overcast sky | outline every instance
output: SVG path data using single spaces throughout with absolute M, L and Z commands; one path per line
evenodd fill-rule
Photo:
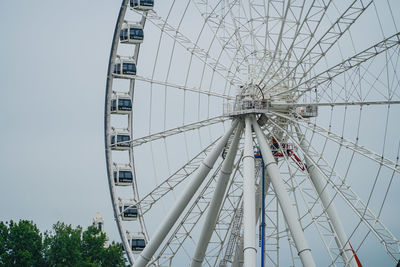
M 105 169 L 103 123 L 105 81 L 110 47 L 115 24 L 120 4 L 120 0 L 73 0 L 69 1 L 51 0 L 0 0 L 0 103 L 0 221 L 26 219 L 33 220 L 42 231 L 49 229 L 58 221 L 85 227 L 92 223 L 92 219 L 98 210 L 105 218 L 105 228 L 111 239 L 119 241 L 113 215 Z M 392 226 L 398 219 L 398 215 L 392 215 Z M 394 232 L 400 232 L 398 226 Z
M 26 0 L 22 1 L 4 0 L 0 2 L 0 82 L 1 94 L 0 117 L 1 133 L 0 168 L 1 174 L 0 197 L 0 221 L 29 219 L 37 223 L 41 230 L 49 229 L 54 222 L 61 221 L 86 227 L 90 224 L 96 212 L 100 211 L 106 221 L 106 229 L 111 235 L 115 233 L 105 169 L 103 127 L 103 119 L 105 80 L 111 39 L 119 6 L 118 1 L 94 1 L 88 0 L 70 1 L 48 0 L 34 1 Z

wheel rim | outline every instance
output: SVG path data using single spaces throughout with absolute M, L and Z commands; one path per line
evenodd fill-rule
M 338 8 L 332 1 L 211 1 L 194 0 L 183 3 L 155 3 L 155 10 L 129 8 L 130 1 L 123 0 L 115 30 L 108 71 L 105 112 L 105 137 L 107 170 L 111 197 L 118 229 L 130 263 L 134 265 L 140 252 L 132 250 L 132 240 L 149 242 L 161 223 L 163 217 L 174 204 L 175 198 L 182 194 L 202 161 L 234 119 L 244 120 L 250 114 L 255 114 L 272 149 L 276 139 L 280 150 L 274 152 L 288 195 L 317 265 L 343 266 L 346 262 L 351 266 L 358 264 L 355 255 L 368 256 L 366 252 L 373 242 L 382 243 L 381 252 L 388 255 L 385 260 L 399 261 L 399 242 L 395 236 L 400 232 L 389 219 L 389 227 L 383 223 L 385 210 L 392 211 L 390 201 L 396 200 L 392 192 L 397 185 L 400 171 L 398 165 L 399 143 L 396 139 L 395 114 L 400 102 L 398 67 L 400 35 L 397 28 L 400 18 L 391 11 L 396 4 L 393 0 L 378 4 L 371 1 L 355 1 Z M 224 157 L 219 157 L 215 165 L 166 237 L 148 261 L 159 266 L 191 263 L 220 173 Z M 227 186 L 215 229 L 208 245 L 203 263 L 214 266 L 234 263 L 243 240 L 243 175 L 242 152 L 245 146 L 242 139 L 235 159 L 232 176 Z M 265 266 L 301 265 L 301 251 L 290 226 L 286 224 L 275 190 L 273 184 L 266 193 L 266 229 Z M 145 44 L 135 43 L 125 44 L 119 41 L 120 29 L 131 22 L 144 28 Z M 338 208 L 347 244 L 338 249 L 338 230 L 328 210 L 333 202 Z M 375 138 L 366 132 L 372 112 L 383 120 L 375 134 L 383 135 L 380 142 L 369 147 L 367 141 Z M 132 111 L 112 111 L 112 100 L 125 98 L 132 100 Z M 371 17 L 378 25 L 371 36 L 360 38 L 358 31 Z M 322 184 L 322 191 L 330 194 L 328 204 L 318 194 L 310 166 L 314 167 Z M 114 174 L 131 170 L 133 182 L 114 181 Z M 235 97 L 246 91 L 254 96 L 252 107 L 243 108 L 246 102 Z M 132 208 L 137 208 L 137 220 L 123 220 L 122 215 Z M 123 74 L 123 67 L 130 68 L 130 62 L 136 63 L 137 75 Z M 369 176 L 367 190 L 360 189 L 360 176 Z M 260 162 L 256 161 L 256 188 L 260 187 Z M 113 73 L 116 61 L 121 63 L 120 74 Z M 254 134 L 253 146 L 260 147 L 259 141 Z M 343 256 L 343 250 L 349 250 L 350 243 L 354 250 Z M 281 256 L 285 253 L 292 255 L 288 261 Z M 123 134 L 131 136 L 129 142 L 122 138 Z M 118 144 L 111 144 L 112 134 Z M 319 238 L 319 245 L 315 244 L 314 238 Z M 372 175 L 361 169 L 365 167 Z M 359 190 L 361 198 L 354 192 Z

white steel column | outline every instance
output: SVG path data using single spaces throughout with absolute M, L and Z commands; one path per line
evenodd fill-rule
M 234 258 L 232 265 L 232 267 L 242 267 L 244 263 L 243 254 L 243 238 L 241 235 L 236 246 Z
M 235 132 L 234 137 L 222 166 L 215 190 L 209 207 L 207 213 L 201 232 L 199 241 L 198 241 L 194 255 L 191 263 L 191 267 L 200 267 L 204 259 L 206 251 L 214 229 L 217 221 L 218 216 L 228 183 L 232 172 L 234 160 L 237 153 L 238 147 L 243 125 L 240 123 Z
M 243 237 L 241 237 L 241 243 L 238 243 L 236 248 L 235 251 L 234 260 L 232 266 L 233 267 L 238 267 L 243 265 Z M 255 199 L 256 207 L 255 214 L 256 218 L 255 222 L 257 227 L 257 223 L 260 218 L 261 210 L 261 197 L 262 195 L 261 190 L 261 186 L 259 185 L 256 189 Z M 265 192 L 267 192 L 269 188 L 269 181 L 266 176 L 266 188 Z
M 285 219 L 295 243 L 299 256 L 304 267 L 315 267 L 316 265 L 314 261 L 307 241 L 302 228 L 291 203 L 290 199 L 283 182 L 280 176 L 280 172 L 270 148 L 260 127 L 253 117 L 252 124 L 258 140 L 264 162 L 265 162 L 267 174 L 271 182 L 284 215 Z
M 346 266 L 358 267 L 358 265 L 353 254 L 353 252 L 348 241 L 348 238 L 345 232 L 339 216 L 333 203 L 329 193 L 327 189 L 328 182 L 325 180 L 320 172 L 314 165 L 306 155 L 305 157 L 305 161 L 307 168 L 309 174 L 312 182 L 319 196 L 330 221 L 331 226 L 338 237 L 335 240 L 339 249 L 344 260 L 347 264 Z M 300 143 L 301 148 L 306 154 L 310 144 L 305 139 L 298 126 L 296 126 L 296 130 Z
M 159 247 L 177 220 L 205 178 L 213 167 L 217 159 L 235 128 L 237 127 L 239 121 L 235 120 L 231 127 L 215 145 L 212 150 L 202 162 L 194 174 L 192 179 L 176 202 L 173 208 L 168 213 L 157 229 L 155 233 L 151 238 L 150 241 L 142 252 L 133 266 L 136 267 L 145 267 Z
M 243 249 L 244 253 L 244 267 L 256 267 L 256 255 L 257 251 L 256 246 L 256 217 L 255 211 L 256 207 L 255 198 L 255 164 L 253 144 L 253 140 L 251 124 L 251 117 L 246 116 L 245 121 L 245 141 L 244 145 L 243 168 L 244 173 L 243 190 L 243 217 L 244 239 L 244 245 Z

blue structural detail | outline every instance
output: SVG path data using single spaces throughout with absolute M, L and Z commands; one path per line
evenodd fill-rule
M 262 171 L 262 194 L 261 213 L 261 261 L 261 267 L 265 267 L 265 165 L 261 154 L 258 150 L 255 154 L 255 158 L 261 158 L 262 162 L 261 161 Z
M 264 260 L 265 254 L 265 169 L 264 162 L 262 159 L 262 201 L 261 208 L 262 212 L 261 217 L 262 221 L 261 224 L 261 236 L 262 234 L 261 241 L 261 267 L 264 267 L 265 258 Z

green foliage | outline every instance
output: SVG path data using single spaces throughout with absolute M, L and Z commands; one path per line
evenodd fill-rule
M 0 222 L 0 267 L 7 266 L 16 266 L 20 267 L 31 266 L 65 266 L 88 267 L 108 266 L 113 267 L 126 266 L 126 260 L 123 255 L 122 247 L 120 243 L 113 243 L 109 246 L 105 247 L 106 241 L 106 237 L 104 233 L 100 233 L 98 229 L 92 226 L 83 231 L 81 227 L 74 228 L 70 225 L 58 222 L 53 227 L 51 231 L 47 231 L 43 236 L 33 222 L 21 220 L 18 224 L 11 221 L 7 223 Z
M 79 226 L 74 230 L 71 225 L 66 225 L 63 223 L 57 222 L 53 227 L 53 231 L 45 233 L 44 244 L 44 255 L 46 262 L 49 266 L 76 266 L 82 261 L 81 244 L 81 240 L 82 230 Z
M 109 247 L 105 249 L 103 256 L 103 265 L 101 266 L 114 266 L 119 267 L 126 266 L 126 260 L 123 255 L 122 247 L 120 243 L 115 243 L 113 242 Z
M 43 266 L 42 247 L 42 236 L 37 226 L 30 221 L 22 220 L 18 223 L 11 221 L 8 225 L 1 223 L 1 243 L 2 248 L 0 256 L 0 264 L 3 266 Z
M 6 247 L 7 242 L 8 238 L 8 226 L 2 222 L 0 222 L 0 266 L 5 266 L 5 259 L 7 250 Z
M 104 245 L 106 241 L 106 237 L 104 233 L 100 233 L 100 231 L 96 228 L 92 226 L 91 226 L 83 233 L 82 237 L 81 248 L 83 260 L 84 262 L 88 262 L 93 263 L 99 265 L 101 265 L 102 261 L 102 255 L 104 254 L 105 248 L 104 250 Z

